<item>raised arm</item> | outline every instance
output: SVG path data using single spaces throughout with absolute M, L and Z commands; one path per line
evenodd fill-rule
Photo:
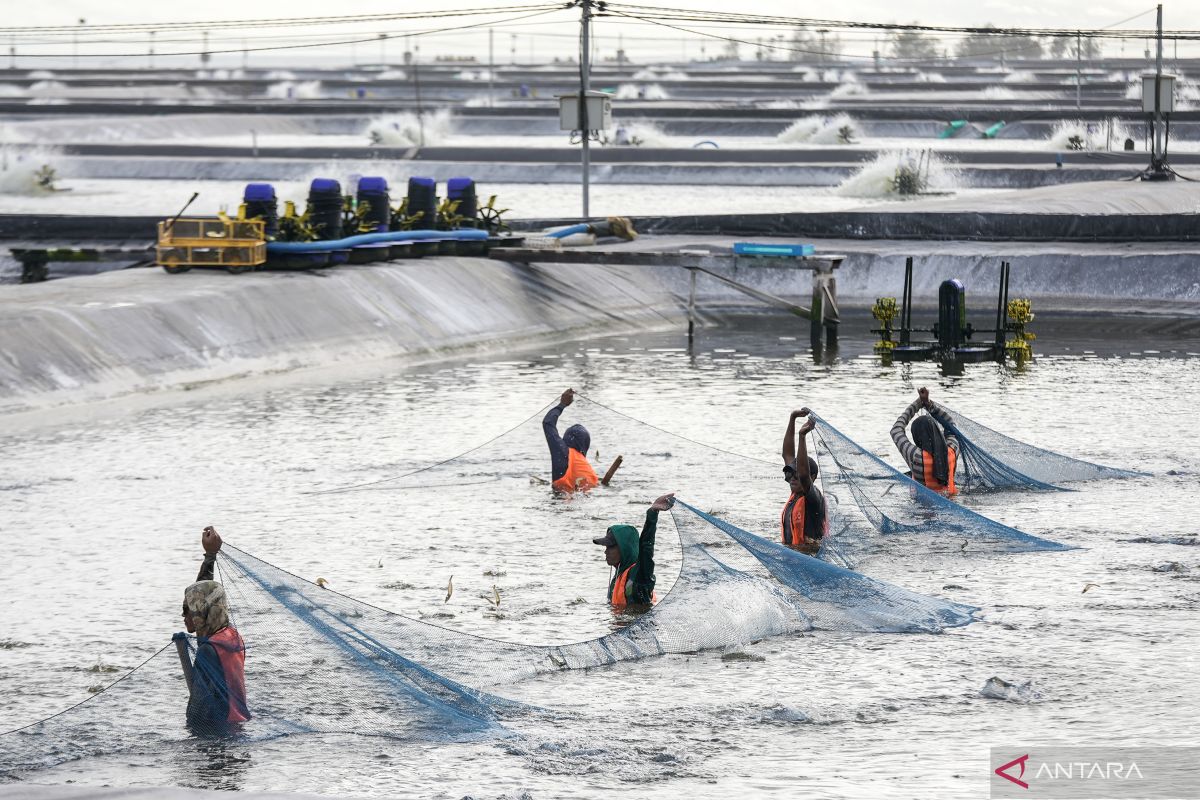
M 812 477 L 809 465 L 809 458 L 807 450 L 807 434 L 815 428 L 815 421 L 810 417 L 800 429 L 797 444 L 796 472 L 805 493 L 812 487 Z M 803 409 L 806 413 L 809 409 Z
M 941 424 L 946 442 L 948 447 L 958 452 L 959 450 L 959 442 L 956 436 L 952 432 L 952 427 L 954 423 L 953 417 L 946 409 L 935 402 L 927 399 L 926 408 L 928 412 L 935 420 Z M 927 392 L 925 397 L 928 398 Z
M 640 603 L 651 603 L 653 589 L 656 582 L 654 558 L 655 537 L 659 512 L 670 509 L 674 503 L 674 492 L 659 497 L 649 508 L 646 513 L 646 519 L 639 538 L 639 552 L 636 571 L 633 582 L 634 586 L 633 598 Z
M 782 448 L 782 456 L 785 467 L 792 464 L 796 461 L 796 447 L 795 443 L 796 437 L 795 426 L 795 422 L 798 417 L 806 417 L 811 413 L 807 406 L 791 413 L 786 430 Z
M 548 411 L 542 422 L 544 434 L 551 454 L 552 470 L 552 479 L 557 480 L 565 475 L 568 467 L 568 449 L 557 429 L 558 421 L 563 410 L 573 402 L 573 390 L 568 389 L 561 395 L 559 404 Z
M 207 526 L 202 533 L 202 544 L 205 554 L 199 573 L 196 579 L 197 582 L 209 580 L 213 580 L 216 557 L 223 543 L 222 539 L 212 526 Z
M 918 399 L 909 405 L 897 419 L 891 429 L 891 436 L 904 461 L 912 469 L 916 471 L 923 469 L 923 461 L 920 448 L 915 445 L 909 437 L 906 430 L 910 421 L 923 406 L 925 401 L 919 396 Z

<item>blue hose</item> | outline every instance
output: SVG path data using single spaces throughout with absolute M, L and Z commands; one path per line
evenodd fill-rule
M 462 229 L 453 231 L 418 230 L 377 232 L 357 235 L 335 240 L 300 242 L 267 242 L 266 247 L 267 253 L 316 253 L 347 249 L 362 245 L 410 241 L 484 241 L 488 239 L 488 231 L 476 229 Z
M 560 239 L 574 234 L 585 233 L 589 231 L 589 224 L 576 224 L 544 235 L 548 238 Z

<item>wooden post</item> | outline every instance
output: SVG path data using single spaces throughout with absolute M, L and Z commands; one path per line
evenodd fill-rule
M 689 345 L 693 342 L 695 322 L 694 316 L 695 308 L 696 282 L 697 278 L 695 269 L 690 269 L 690 289 L 688 307 L 688 339 Z
M 823 277 L 820 272 L 814 271 L 812 283 L 812 299 L 810 313 L 810 343 L 813 350 L 820 350 L 822 346 L 823 323 L 825 306 L 824 299 L 824 284 Z
M 836 279 L 832 270 L 840 265 L 840 260 L 830 263 L 829 271 L 823 275 L 824 281 L 824 293 L 823 316 L 827 345 L 831 347 L 836 347 L 838 343 L 838 330 L 840 322 L 840 310 L 837 302 Z

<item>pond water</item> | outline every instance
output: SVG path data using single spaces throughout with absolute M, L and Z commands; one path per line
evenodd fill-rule
M 551 710 L 509 723 L 513 737 L 456 744 L 399 742 L 379 737 L 308 735 L 229 745 L 110 743 L 122 753 L 87 758 L 27 775 L 30 782 L 290 790 L 359 796 L 588 797 L 625 788 L 643 796 L 814 795 L 832 797 L 984 796 L 989 746 L 1013 743 L 1188 744 L 1198 693 L 1191 668 L 1200 640 L 1200 561 L 1195 519 L 1195 395 L 1200 385 L 1200 338 L 1193 327 L 1130 319 L 1038 316 L 1040 358 L 1020 370 L 984 363 L 953 375 L 933 364 L 884 367 L 870 353 L 869 319 L 850 319 L 837 355 L 815 358 L 802 347 L 807 332 L 789 317 L 731 317 L 700 331 L 691 350 L 680 330 L 587 340 L 493 358 L 351 375 L 323 372 L 129 404 L 0 422 L 0 514 L 9 564 L 0 579 L 9 606 L 0 633 L 0 730 L 27 724 L 71 705 L 161 648 L 179 626 L 179 597 L 199 566 L 199 529 L 213 523 L 231 544 L 311 580 L 323 576 L 339 593 L 450 628 L 517 642 L 565 642 L 602 635 L 618 624 L 603 603 L 608 571 L 590 540 L 612 522 L 637 522 L 659 488 L 721 508 L 724 501 L 761 506 L 765 536 L 787 496 L 774 465 L 788 411 L 803 404 L 895 464 L 887 428 L 921 386 L 961 413 L 1043 448 L 1153 474 L 1132 480 L 1075 485 L 1073 492 L 998 492 L 961 498 L 963 503 L 996 520 L 1080 548 L 1069 552 L 925 558 L 920 554 L 863 566 L 867 573 L 914 590 L 980 606 L 980 622 L 939 635 L 851 635 L 819 632 L 768 638 L 737 651 L 670 655 L 494 687 L 497 694 Z M 645 427 L 646 443 L 606 442 L 603 424 L 592 431 L 603 464 L 619 451 L 640 452 L 607 493 L 591 501 L 556 505 L 533 475 L 481 509 L 470 482 L 405 489 L 387 479 L 467 450 L 511 429 L 487 454 L 499 463 L 533 464 L 542 452 L 540 413 L 566 386 L 640 421 L 765 462 L 734 477 L 677 460 L 666 435 Z M 668 590 L 680 563 L 671 525 L 664 522 L 659 542 L 660 593 Z M 984 697 L 980 691 L 991 677 L 1029 686 L 1008 701 Z M 563 423 L 589 422 L 586 400 L 563 414 Z M 309 492 L 376 481 L 371 490 L 319 495 Z M 504 599 L 501 614 L 484 598 L 494 587 Z

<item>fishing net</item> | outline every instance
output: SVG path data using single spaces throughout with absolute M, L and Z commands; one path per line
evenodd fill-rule
M 1075 459 L 1013 439 L 953 411 L 946 409 L 953 419 L 951 430 L 960 440 L 959 463 L 962 467 L 963 477 L 957 482 L 962 486 L 973 489 L 1029 488 L 1052 490 L 1061 488 L 1059 483 L 1133 477 L 1143 473 L 1109 467 Z
M 504 608 L 588 595 L 590 607 L 560 602 L 560 616 L 536 616 L 488 626 L 489 635 L 396 613 L 331 590 L 226 544 L 217 563 L 237 627 L 247 644 L 246 681 L 251 718 L 236 735 L 247 741 L 305 732 L 369 734 L 421 741 L 449 741 L 509 735 L 514 721 L 527 714 L 550 713 L 505 699 L 501 687 L 526 678 L 658 655 L 735 647 L 771 636 L 804 631 L 934 633 L 971 622 L 974 608 L 914 593 L 788 549 L 773 541 L 787 489 L 777 465 L 699 445 L 593 404 L 580 404 L 592 436 L 592 448 L 626 457 L 612 485 L 567 498 L 552 494 L 546 484 L 549 460 L 539 415 L 462 456 L 402 475 L 360 481 L 352 491 L 324 492 L 309 514 L 360 514 L 378 504 L 392 517 L 396 536 L 421 543 L 418 559 L 453 559 L 463 593 L 468 590 L 465 576 L 499 563 L 523 575 L 495 595 Z M 12 774 L 89 755 L 194 742 L 184 720 L 187 693 L 177 652 L 170 644 L 113 685 L 59 715 L 0 737 L 0 774 Z M 655 553 L 658 605 L 639 616 L 601 611 L 608 578 L 601 550 L 589 541 L 617 521 L 641 526 L 649 499 L 677 486 L 663 483 L 664 473 L 697 490 L 696 495 L 725 497 L 722 506 L 693 499 L 660 516 Z M 568 643 L 538 643 L 553 620 L 555 629 L 581 631 Z M 521 592 L 526 572 L 536 577 L 532 599 Z M 726 489 L 737 484 L 750 489 L 737 494 Z M 766 521 L 736 524 L 733 519 Z
M 919 552 L 924 556 L 940 553 L 1018 552 L 1074 549 L 1069 546 L 1026 533 L 983 516 L 911 479 L 839 431 L 822 418 L 814 415 L 817 422 L 815 430 L 820 443 L 819 453 L 833 468 L 821 474 L 827 495 L 853 498 L 853 504 L 840 502 L 829 515 L 830 531 L 822 556 L 846 564 L 859 564 L 866 558 L 901 553 Z

